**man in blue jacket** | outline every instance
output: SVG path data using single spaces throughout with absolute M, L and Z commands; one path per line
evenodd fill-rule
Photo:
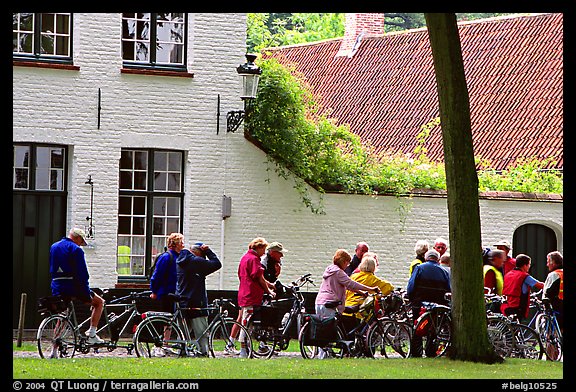
M 442 304 L 448 303 L 444 297 L 446 293 L 451 291 L 450 276 L 446 269 L 442 268 L 439 263 L 440 255 L 436 250 L 432 249 L 425 253 L 425 262 L 416 266 L 408 282 L 407 289 L 407 294 L 412 306 L 413 318 L 414 322 L 418 319 L 422 302 L 432 302 Z M 411 344 L 412 357 L 422 357 L 422 337 L 414 333 Z M 433 347 L 427 347 L 427 356 L 432 356 Z
M 99 344 L 105 342 L 95 334 L 103 310 L 104 300 L 90 289 L 89 284 L 89 276 L 85 259 L 85 255 L 81 246 L 86 246 L 85 235 L 84 231 L 79 228 L 72 228 L 67 236 L 53 244 L 50 249 L 50 261 L 51 287 L 52 295 L 58 295 L 62 296 L 67 300 L 72 299 L 76 299 L 91 305 L 91 312 L 90 327 L 86 332 L 89 344 Z
M 178 257 L 176 262 L 177 268 L 177 283 L 176 294 L 182 298 L 179 306 L 189 308 L 204 308 L 208 306 L 208 299 L 205 281 L 207 276 L 220 269 L 222 265 L 216 254 L 204 243 L 198 242 L 192 246 L 190 251 L 183 249 Z M 208 312 L 205 310 L 198 310 L 193 309 L 190 311 L 189 322 L 197 340 L 208 327 Z M 207 356 L 208 354 L 208 342 L 207 336 L 203 336 L 199 343 L 201 354 Z

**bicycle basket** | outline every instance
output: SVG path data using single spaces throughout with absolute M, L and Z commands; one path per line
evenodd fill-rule
M 358 311 L 363 318 L 367 318 L 371 315 L 374 310 L 376 301 L 374 300 L 374 296 L 367 296 L 363 302 L 360 306 Z
M 57 313 L 65 311 L 67 308 L 67 304 L 62 297 L 58 296 L 48 296 L 46 297 L 42 297 L 37 300 L 37 309 L 40 314 L 46 313 Z
M 310 328 L 308 328 L 308 336 L 306 336 L 306 345 L 315 346 L 325 346 L 329 343 L 338 340 L 337 325 L 337 319 L 333 317 L 321 319 L 316 315 L 310 315 Z
M 263 305 L 255 308 L 252 318 L 253 317 L 254 322 L 259 322 L 262 327 L 273 327 L 277 328 L 281 327 L 282 319 L 286 311 L 284 308 L 273 306 Z
M 393 294 L 389 294 L 389 295 L 383 298 L 382 301 L 382 306 L 384 310 L 385 314 L 391 314 L 399 311 L 400 310 L 403 303 L 403 301 L 401 297 L 397 295 Z

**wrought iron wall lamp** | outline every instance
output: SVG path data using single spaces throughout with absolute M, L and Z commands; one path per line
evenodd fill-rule
M 246 54 L 247 62 L 237 67 L 237 71 L 242 80 L 242 90 L 240 98 L 244 101 L 244 110 L 230 111 L 228 112 L 226 117 L 227 121 L 227 132 L 235 132 L 242 123 L 243 122 L 250 107 L 249 102 L 256 98 L 258 85 L 260 76 L 263 70 L 253 63 L 258 56 L 254 54 Z

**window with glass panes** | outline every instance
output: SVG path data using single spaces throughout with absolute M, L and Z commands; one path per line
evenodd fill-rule
M 117 271 L 120 276 L 144 277 L 153 257 L 163 251 L 168 234 L 181 231 L 183 196 L 183 152 L 177 151 L 146 149 L 122 149 L 119 170 L 118 248 Z
M 13 144 L 13 190 L 61 191 L 65 190 L 65 147 L 60 146 L 29 144 Z
M 185 48 L 187 26 L 186 22 L 187 18 L 185 13 L 122 13 L 122 55 L 125 65 L 146 66 L 158 66 L 184 68 L 186 64 Z
M 13 56 L 20 57 L 41 59 L 60 61 L 71 61 L 72 31 L 72 14 L 68 13 L 13 13 Z

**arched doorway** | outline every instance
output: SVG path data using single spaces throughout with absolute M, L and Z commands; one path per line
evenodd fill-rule
M 548 273 L 546 265 L 546 255 L 550 252 L 558 249 L 558 242 L 555 232 L 550 228 L 546 226 L 538 224 L 524 224 L 516 229 L 513 236 L 512 253 L 513 258 L 522 253 L 530 256 L 532 260 L 530 274 L 535 278 L 541 281 L 545 280 Z

